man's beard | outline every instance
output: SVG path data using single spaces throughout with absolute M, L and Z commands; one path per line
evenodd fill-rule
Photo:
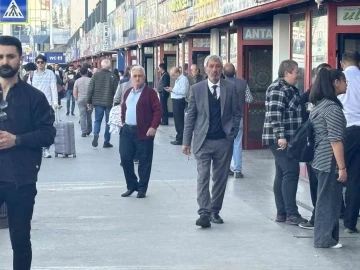
M 16 67 L 14 68 L 7 64 L 0 66 L 0 77 L 7 79 L 14 77 L 18 72 L 19 68 L 20 67 Z

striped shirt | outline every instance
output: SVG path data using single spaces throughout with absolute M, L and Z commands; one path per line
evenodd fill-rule
M 52 70 L 45 69 L 44 71 L 40 73 L 39 71 L 34 71 L 32 78 L 28 77 L 28 83 L 31 84 L 31 85 L 44 93 L 50 105 L 52 106 L 58 103 L 57 81 L 56 78 L 55 74 Z
M 328 99 L 323 99 L 314 106 L 310 113 L 310 121 L 312 122 L 315 136 L 315 151 L 314 158 L 312 162 L 312 167 L 318 170 L 326 172 L 331 172 L 331 166 L 334 155 L 333 150 L 331 144 L 333 142 L 344 141 L 344 134 L 346 126 L 346 120 L 342 108 L 337 104 L 333 101 Z

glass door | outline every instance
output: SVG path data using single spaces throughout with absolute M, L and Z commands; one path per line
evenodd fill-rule
M 341 69 L 341 67 L 340 63 L 342 55 L 345 51 L 351 51 L 349 50 L 358 51 L 360 54 L 360 34 L 339 34 L 338 37 L 338 49 L 337 53 L 338 57 L 337 56 L 338 62 L 338 69 Z

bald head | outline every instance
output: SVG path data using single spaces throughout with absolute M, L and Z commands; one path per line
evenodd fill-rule
M 177 79 L 181 74 L 181 70 L 177 67 L 173 67 L 172 69 L 171 67 L 170 74 L 174 79 Z
M 110 70 L 111 68 L 111 64 L 110 60 L 106 59 L 105 59 L 101 61 L 101 65 L 102 69 L 106 69 Z
M 200 72 L 200 71 L 197 65 L 196 64 L 192 64 L 191 67 L 191 73 L 193 77 L 194 75 L 194 77 L 198 75 Z
M 236 70 L 235 69 L 234 65 L 230 63 L 227 63 L 226 65 L 225 63 L 224 70 L 223 72 L 226 77 L 235 77 Z

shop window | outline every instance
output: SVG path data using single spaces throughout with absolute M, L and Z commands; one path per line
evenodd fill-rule
M 237 33 L 235 29 L 235 32 L 230 32 L 230 36 L 229 41 L 230 39 L 229 45 L 230 43 L 230 63 L 232 63 L 235 67 L 236 70 L 237 68 Z
M 164 44 L 164 51 L 176 51 L 177 49 L 177 48 L 176 44 L 172 44 L 166 43 L 168 44 Z
M 327 8 L 317 10 L 311 10 L 311 21 L 312 37 L 311 35 L 312 43 L 311 48 L 312 60 L 311 64 L 312 68 L 312 82 L 314 81 L 315 77 L 316 68 L 319 64 L 328 62 L 327 54 L 328 52 L 328 23 Z
M 305 92 L 304 91 L 305 81 L 305 76 L 304 78 L 305 73 L 306 49 L 306 28 L 305 13 L 301 13 L 299 14 L 294 14 L 292 17 L 292 59 L 298 63 L 299 67 L 299 75 L 298 82 L 297 86 L 301 93 Z
M 226 32 L 222 32 L 220 35 L 220 55 L 222 59 L 223 64 L 226 64 L 228 61 L 228 45 L 227 34 Z
M 145 47 L 144 50 L 144 54 L 153 54 L 153 47 Z
M 208 38 L 193 38 L 193 47 L 196 48 L 210 48 L 210 37 Z
M 137 54 L 137 50 L 131 50 L 131 56 L 135 56 L 136 58 Z

